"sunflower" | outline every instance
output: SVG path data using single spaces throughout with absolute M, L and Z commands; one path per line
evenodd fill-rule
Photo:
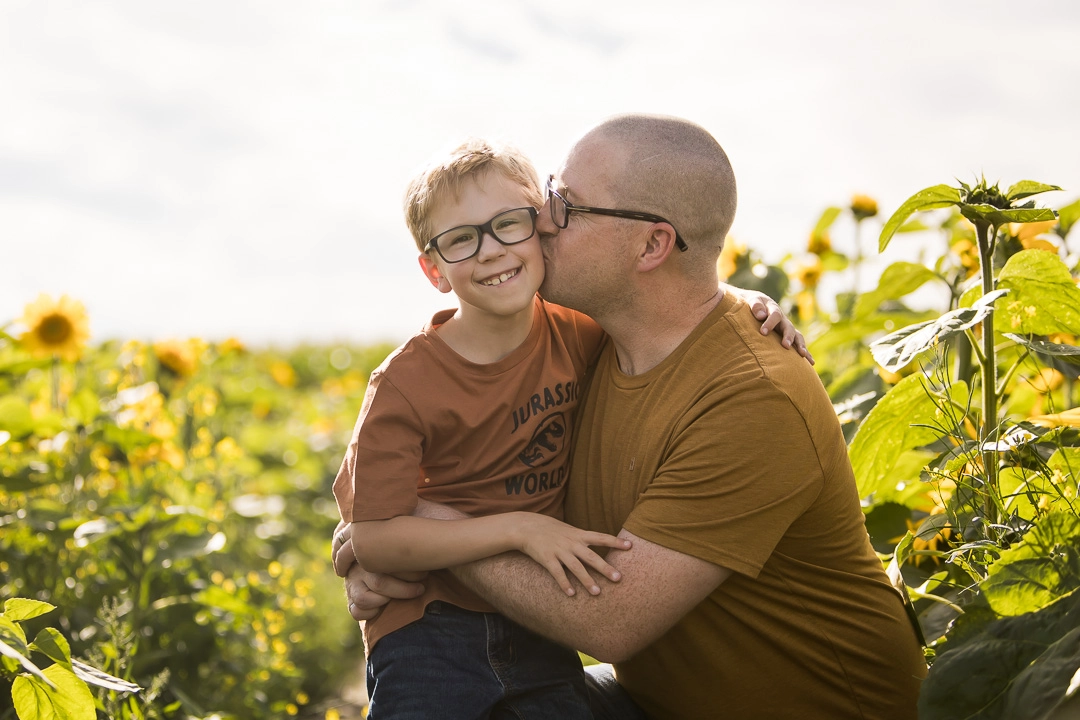
M 57 356 L 69 361 L 75 361 L 80 357 L 89 338 L 89 323 L 84 304 L 63 294 L 56 302 L 49 295 L 41 294 L 37 299 L 26 306 L 22 322 L 28 329 L 23 334 L 20 339 L 25 348 L 37 357 Z
M 876 200 L 869 196 L 861 194 L 857 194 L 852 197 L 850 208 L 857 221 L 876 216 L 878 213 L 878 206 Z
M 186 341 L 178 340 L 165 340 L 153 343 L 153 350 L 161 366 L 180 377 L 188 377 L 193 375 L 198 366 L 198 351 L 197 342 L 190 340 Z

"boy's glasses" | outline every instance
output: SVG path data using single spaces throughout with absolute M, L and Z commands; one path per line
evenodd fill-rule
M 633 211 L 601 208 L 575 205 L 566 200 L 555 188 L 554 181 L 554 175 L 550 175 L 547 184 L 547 198 L 553 223 L 562 230 L 567 227 L 570 212 L 578 212 L 658 223 L 662 222 L 671 225 L 675 229 L 671 222 L 659 216 L 647 213 Z M 676 245 L 680 251 L 688 251 L 688 246 L 676 229 Z
M 479 252 L 484 234 L 492 235 L 501 245 L 513 245 L 532 238 L 536 231 L 535 219 L 538 213 L 536 209 L 531 207 L 523 207 L 500 213 L 483 225 L 465 225 L 453 228 L 437 235 L 426 244 L 423 252 L 430 252 L 433 248 L 448 263 L 458 263 L 473 257 Z

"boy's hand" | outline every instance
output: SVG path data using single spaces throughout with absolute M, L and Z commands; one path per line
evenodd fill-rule
M 344 579 L 345 590 L 350 615 L 358 622 L 373 619 L 391 599 L 412 599 L 424 593 L 424 586 L 418 583 L 428 574 L 423 572 L 394 575 L 367 572 L 357 562 L 352 548 L 350 524 L 341 522 L 335 530 L 332 542 L 332 557 L 336 574 Z
M 516 512 L 504 514 L 518 550 L 528 555 L 548 571 L 567 595 L 574 595 L 575 591 L 565 572 L 569 570 L 592 595 L 600 594 L 600 588 L 586 568 L 586 564 L 614 582 L 620 579 L 620 573 L 589 547 L 598 546 L 627 550 L 631 548 L 631 541 L 606 534 L 582 530 L 545 515 L 527 512 Z
M 774 331 L 781 336 L 782 345 L 787 348 L 793 348 L 813 365 L 815 361 L 807 347 L 805 339 L 790 320 L 786 317 L 778 303 L 766 294 L 757 291 L 740 288 L 725 284 L 724 288 L 735 293 L 748 304 L 755 318 L 762 322 L 761 333 L 767 335 Z

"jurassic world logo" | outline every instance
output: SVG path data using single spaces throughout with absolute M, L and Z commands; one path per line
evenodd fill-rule
M 562 412 L 555 412 L 544 420 L 536 429 L 526 447 L 518 456 L 522 463 L 530 468 L 545 464 L 558 455 L 562 448 L 568 433 L 566 423 Z

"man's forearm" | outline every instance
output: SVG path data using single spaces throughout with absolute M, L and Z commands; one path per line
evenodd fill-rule
M 622 624 L 619 620 L 619 583 L 613 583 L 595 573 L 601 592 L 597 597 L 581 590 L 568 598 L 549 573 L 528 557 L 518 552 L 510 552 L 452 568 L 452 572 L 468 587 L 483 597 L 503 614 L 522 625 L 563 645 L 581 650 L 599 659 L 613 659 L 606 642 Z M 608 556 L 609 562 L 618 551 L 614 551 Z

